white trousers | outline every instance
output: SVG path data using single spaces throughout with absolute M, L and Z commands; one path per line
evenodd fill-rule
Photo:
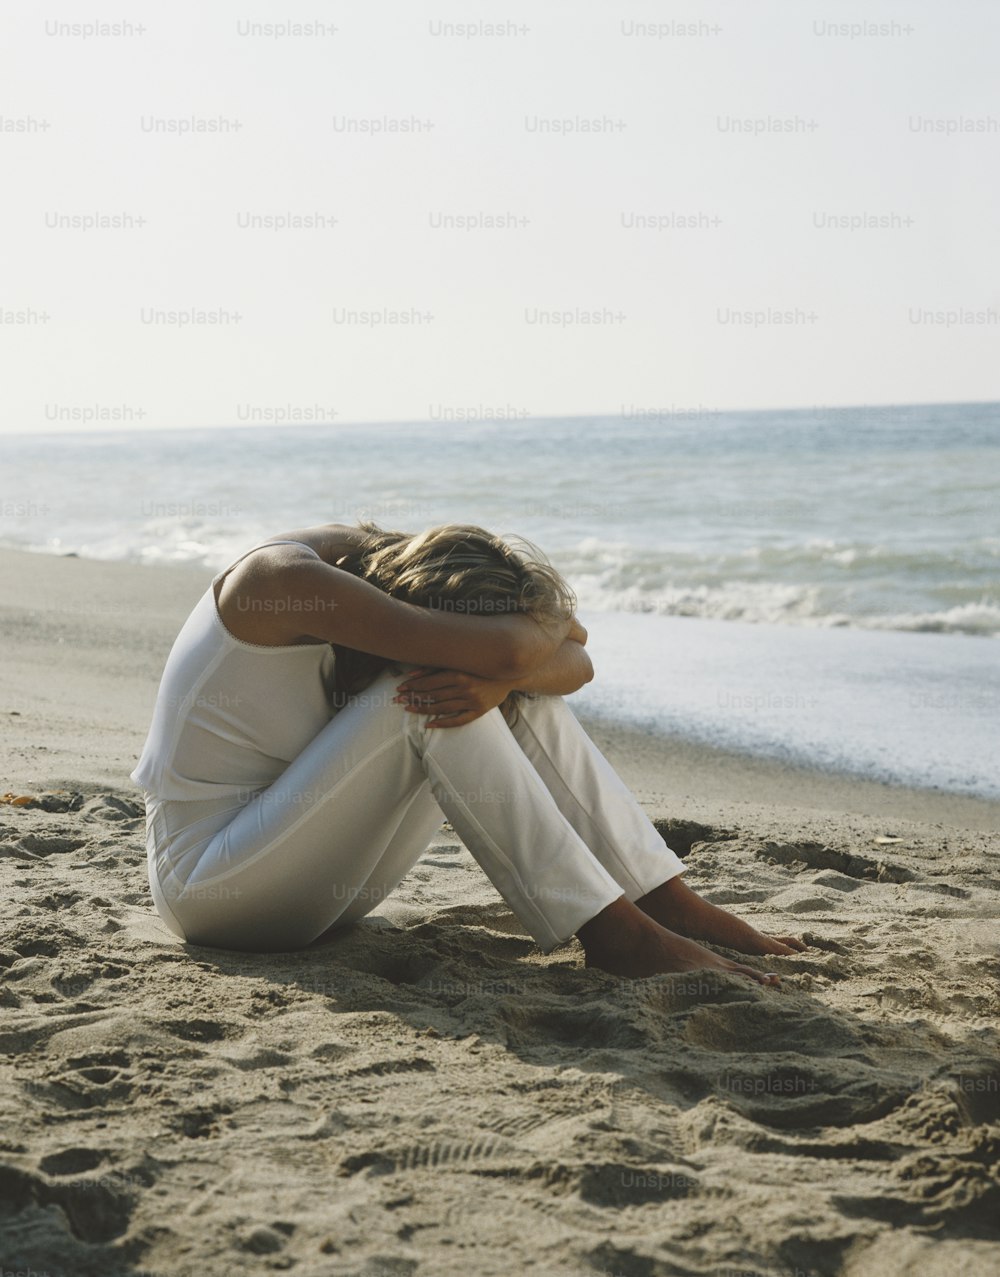
M 208 801 L 168 801 L 146 794 L 148 871 L 156 911 L 175 934 L 194 944 L 256 952 L 293 950 L 307 946 L 331 926 L 352 924 L 384 900 L 419 859 L 445 818 L 541 949 L 550 951 L 622 894 L 634 901 L 685 868 L 559 695 L 522 701 L 517 722 L 510 728 L 497 707 L 460 728 L 427 728 L 431 715 L 408 711 L 392 700 L 403 674 L 390 668 L 340 710 L 269 788 Z

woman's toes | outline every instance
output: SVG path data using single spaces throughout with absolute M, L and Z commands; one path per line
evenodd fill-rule
M 763 954 L 786 956 L 800 952 L 807 947 L 795 937 L 765 935 L 761 934 L 762 945 L 759 951 Z
M 774 985 L 780 983 L 778 976 L 774 973 L 762 973 L 754 969 L 743 966 L 733 963 L 727 968 L 735 973 L 749 977 L 759 984 L 768 985 Z

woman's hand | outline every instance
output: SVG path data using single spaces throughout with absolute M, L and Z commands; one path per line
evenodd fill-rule
M 455 727 L 471 722 L 503 702 L 514 686 L 462 671 L 421 667 L 410 672 L 398 685 L 394 703 L 402 703 L 408 711 L 433 715 L 426 727 Z

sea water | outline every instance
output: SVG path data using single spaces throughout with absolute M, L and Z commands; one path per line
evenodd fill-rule
M 572 699 L 575 707 L 662 731 L 843 771 L 961 792 L 1000 796 L 996 727 L 1000 690 L 1000 404 L 914 405 L 734 412 L 667 406 L 655 411 L 623 403 L 613 416 L 200 429 L 6 436 L 0 496 L 0 544 L 29 550 L 144 563 L 190 563 L 216 570 L 267 536 L 314 524 L 368 519 L 403 532 L 456 521 L 527 539 L 544 551 L 575 589 L 595 665 L 595 679 Z

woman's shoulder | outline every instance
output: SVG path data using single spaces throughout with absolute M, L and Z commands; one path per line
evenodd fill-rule
M 333 523 L 296 529 L 277 534 L 268 540 L 272 542 L 285 542 L 303 545 L 311 549 L 327 563 L 332 564 L 340 557 L 358 545 L 366 534 L 360 527 L 340 523 Z
M 246 552 L 213 580 L 212 586 L 218 615 L 227 631 L 237 640 L 257 646 L 281 647 L 316 643 L 314 639 L 298 634 L 289 607 L 283 607 L 284 573 L 294 564 L 307 560 L 328 562 L 321 548 L 323 539 L 315 536 L 316 529 L 307 529 L 268 538 Z

